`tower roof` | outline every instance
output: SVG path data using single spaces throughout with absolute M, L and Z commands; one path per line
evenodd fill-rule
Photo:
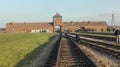
M 52 17 L 55 18 L 62 18 L 62 16 L 58 13 L 57 13 Z

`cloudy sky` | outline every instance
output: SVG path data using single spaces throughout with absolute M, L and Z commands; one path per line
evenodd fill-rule
M 116 25 L 120 25 L 120 0 L 0 0 L 0 27 L 5 27 L 6 23 L 11 22 L 52 22 L 52 16 L 57 12 L 59 12 L 63 17 L 63 21 L 94 21 L 105 21 L 109 24 L 107 25 L 111 25 L 111 16 L 113 12 L 114 14 L 114 20 L 116 24 Z

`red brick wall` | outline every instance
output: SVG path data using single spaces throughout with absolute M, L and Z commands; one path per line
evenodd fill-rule
M 84 29 L 95 29 L 97 31 L 107 31 L 107 26 L 106 25 L 102 26 L 82 26 L 86 28 Z M 63 27 L 62 28 L 63 32 L 65 30 L 71 30 L 69 31 L 74 32 L 81 27 L 77 26 L 65 26 Z
M 8 23 L 6 26 L 6 32 L 31 32 L 31 30 L 44 30 L 48 29 L 51 34 L 53 31 L 53 27 L 46 27 L 48 26 L 42 27 L 32 27 L 24 26 L 24 24 L 19 27 L 15 26 L 16 25 L 12 26 L 14 25 Z
M 54 26 L 57 26 L 62 24 L 62 19 L 54 19 L 53 23 L 54 21 Z
M 20 25 L 15 26 L 17 25 L 13 25 L 10 23 L 9 22 L 6 26 L 6 31 L 9 32 L 31 32 L 32 29 L 37 30 L 39 30 L 44 29 L 42 30 L 47 29 L 49 29 L 49 32 L 54 32 L 54 26 L 62 26 L 61 27 L 61 31 L 64 32 L 64 30 L 70 30 L 71 32 L 75 32 L 76 30 L 80 28 L 80 26 L 67 26 L 69 25 L 66 26 L 62 25 L 62 20 L 60 19 L 56 19 L 54 20 L 54 24 L 53 28 L 52 26 L 49 27 L 45 25 L 43 27 L 39 26 L 38 27 L 34 26 L 30 26 L 22 24 L 19 26 Z M 107 26 L 105 25 L 99 25 L 95 26 L 82 26 L 86 28 L 84 29 L 95 29 L 97 31 L 107 31 Z
M 96 29 L 96 31 L 107 31 L 107 26 L 105 25 L 103 26 L 85 26 L 86 29 Z

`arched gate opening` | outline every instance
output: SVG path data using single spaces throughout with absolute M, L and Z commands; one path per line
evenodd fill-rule
M 61 32 L 61 26 L 55 26 L 54 29 L 55 32 Z

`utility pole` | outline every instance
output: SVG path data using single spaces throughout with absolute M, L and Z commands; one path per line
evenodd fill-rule
M 115 26 L 115 21 L 114 14 L 112 14 L 111 26 L 112 27 L 114 28 L 116 25 Z
M 113 19 L 114 15 L 115 14 L 112 14 L 111 23 L 111 27 L 113 27 L 113 23 L 115 23 L 113 21 L 114 17 Z

